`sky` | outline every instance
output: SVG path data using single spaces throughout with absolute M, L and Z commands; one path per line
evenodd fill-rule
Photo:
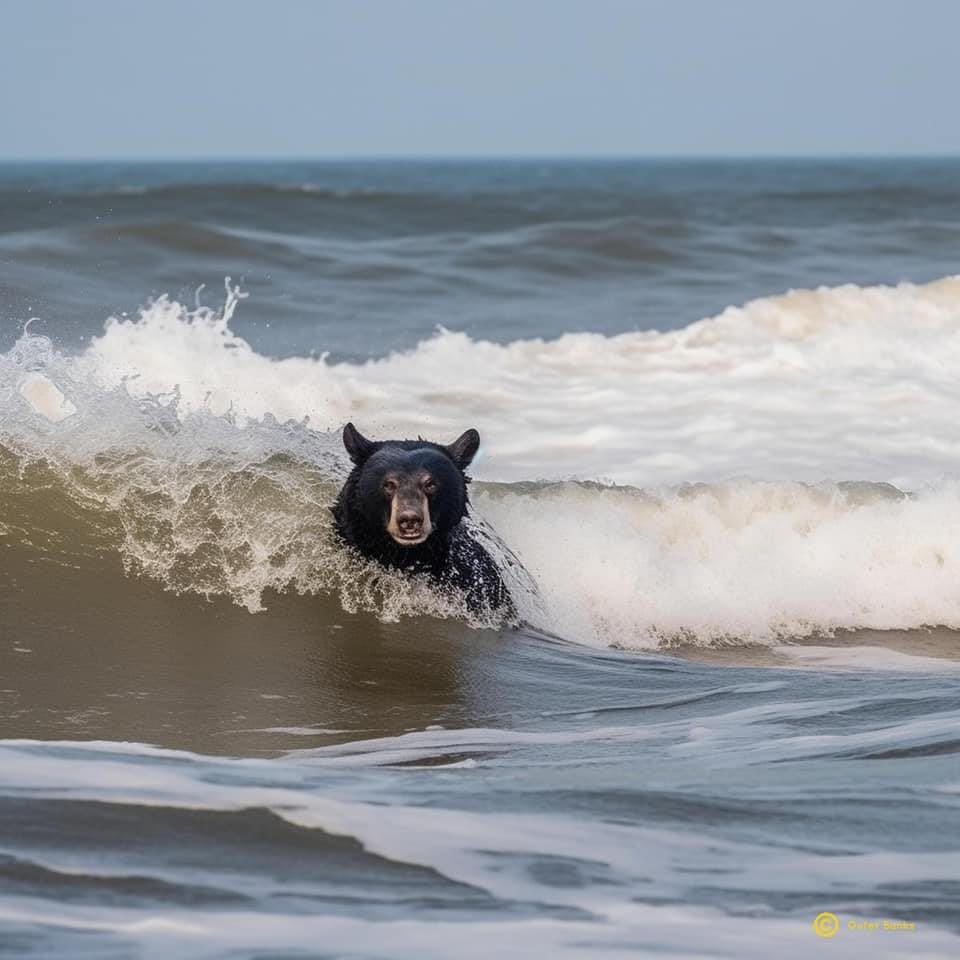
M 442 0 L 167 0 L 0 0 L 0 158 L 114 158 L 637 155 L 949 154 L 960 152 L 957 94 L 960 89 L 960 2 L 951 0 Z

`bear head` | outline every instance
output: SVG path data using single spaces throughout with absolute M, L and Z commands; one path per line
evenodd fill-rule
M 387 538 L 397 547 L 413 548 L 434 540 L 444 543 L 467 512 L 467 478 L 464 473 L 478 450 L 480 439 L 477 430 L 469 429 L 448 446 L 422 440 L 370 441 L 349 422 L 343 432 L 344 446 L 354 466 L 334 509 L 340 531 L 345 538 L 361 548 Z

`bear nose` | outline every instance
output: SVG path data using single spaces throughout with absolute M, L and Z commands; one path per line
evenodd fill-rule
M 404 510 L 398 514 L 397 521 L 398 526 L 401 532 L 405 534 L 416 534 L 422 529 L 423 523 L 423 519 L 421 514 L 412 510 Z

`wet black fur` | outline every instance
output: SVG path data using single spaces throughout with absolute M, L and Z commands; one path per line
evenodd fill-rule
M 473 538 L 462 521 L 467 514 L 469 503 L 466 471 L 479 445 L 479 435 L 472 429 L 448 446 L 422 440 L 368 441 L 349 423 L 344 430 L 344 444 L 355 465 L 332 508 L 339 537 L 366 557 L 391 568 L 430 575 L 438 584 L 462 591 L 472 612 L 498 612 L 512 614 L 513 604 L 497 566 L 485 548 Z M 389 517 L 389 502 L 381 491 L 386 473 L 403 473 L 421 468 L 427 469 L 438 483 L 439 491 L 428 499 L 433 530 L 422 544 L 404 547 L 393 540 L 386 528 Z

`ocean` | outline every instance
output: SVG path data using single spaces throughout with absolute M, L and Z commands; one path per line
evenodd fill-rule
M 502 957 L 848 958 L 949 958 L 960 950 L 960 547 L 960 224 L 960 159 L 788 159 L 0 164 L 0 957 L 419 960 Z M 374 439 L 422 436 L 446 443 L 473 426 L 483 438 L 470 489 L 473 527 L 504 563 L 519 622 L 484 619 L 422 581 L 378 569 L 346 551 L 333 536 L 329 508 L 349 468 L 339 434 L 347 420 Z

